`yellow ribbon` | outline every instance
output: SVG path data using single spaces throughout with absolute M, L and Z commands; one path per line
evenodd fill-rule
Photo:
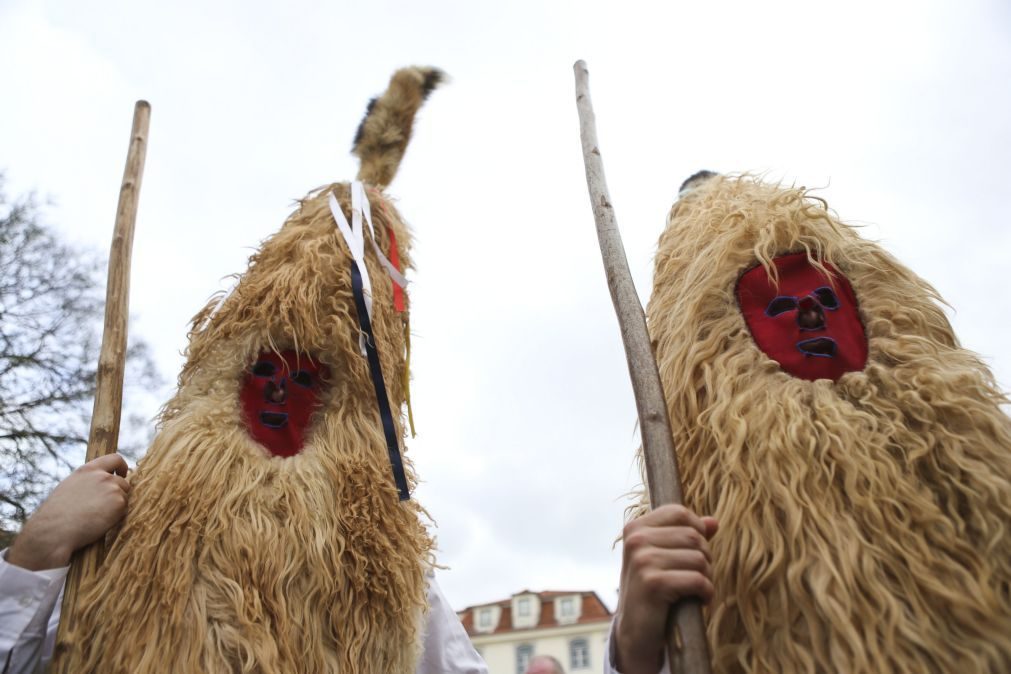
M 407 407 L 408 417 L 412 438 L 416 436 L 410 392 L 410 356 L 411 352 L 409 320 L 405 312 L 403 324 L 404 328 L 405 352 L 405 363 L 402 378 L 402 383 Z

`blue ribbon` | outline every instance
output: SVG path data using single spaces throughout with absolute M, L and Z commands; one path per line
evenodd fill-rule
M 401 455 L 392 412 L 382 372 L 381 365 L 372 328 L 365 301 L 361 272 L 356 262 L 351 260 L 351 274 L 353 295 L 361 330 L 365 333 L 365 347 L 369 369 L 376 396 L 394 479 L 400 500 L 404 501 L 410 499 L 410 494 Z

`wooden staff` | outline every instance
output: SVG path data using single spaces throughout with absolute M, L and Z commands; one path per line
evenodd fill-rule
M 682 492 L 669 416 L 643 310 L 631 276 L 607 187 L 595 129 L 595 118 L 589 93 L 588 72 L 584 61 L 575 62 L 576 99 L 587 184 L 608 284 L 620 327 L 636 403 L 646 466 L 651 507 L 682 502 Z M 686 598 L 678 602 L 671 611 L 667 649 L 672 674 L 709 674 L 710 663 L 701 603 L 698 599 Z
M 127 343 L 130 263 L 135 223 L 146 152 L 151 104 L 142 100 L 135 104 L 130 141 L 117 210 L 109 261 L 103 338 L 97 372 L 95 398 L 86 457 L 88 461 L 117 451 L 120 424 Z M 104 556 L 104 540 L 99 540 L 74 554 L 67 577 L 54 655 L 54 672 L 67 670 L 59 664 L 67 661 L 60 657 L 73 645 L 67 641 L 76 616 L 77 596 L 81 582 L 96 573 Z

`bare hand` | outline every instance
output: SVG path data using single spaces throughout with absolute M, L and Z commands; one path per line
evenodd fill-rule
M 128 468 L 126 461 L 116 453 L 95 459 L 80 467 L 60 483 L 26 523 L 7 554 L 7 562 L 29 570 L 51 569 L 67 565 L 74 551 L 99 539 L 125 516 L 130 485 L 125 478 Z
M 714 593 L 711 575 L 711 556 L 707 540 L 715 534 L 719 524 L 713 517 L 700 517 L 681 505 L 664 505 L 629 523 L 624 529 L 620 598 L 616 619 L 616 667 L 625 674 L 657 673 L 662 666 L 666 641 L 666 621 L 670 606 L 686 595 L 709 601 Z

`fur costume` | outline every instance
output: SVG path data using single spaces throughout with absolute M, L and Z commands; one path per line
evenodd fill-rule
M 69 671 L 102 673 L 175 672 L 233 673 L 324 672 L 384 674 L 413 672 L 419 655 L 426 604 L 425 571 L 432 562 L 433 546 L 417 502 L 398 500 L 370 373 L 362 351 L 349 271 L 352 258 L 327 205 L 331 192 L 350 219 L 350 184 L 337 183 L 312 191 L 252 258 L 234 291 L 219 304 L 214 300 L 195 317 L 177 393 L 163 408 L 158 435 L 134 474 L 128 515 L 97 576 L 81 588 L 81 618 L 69 637 Z M 385 95 L 372 103 L 355 142 L 380 248 L 387 257 L 409 267 L 410 232 L 382 189 L 392 179 L 407 142 L 413 116 L 442 73 L 433 69 L 408 67 L 395 73 Z M 269 451 L 252 437 L 243 406 L 249 380 L 277 367 L 278 386 L 309 385 L 310 373 L 323 379 L 309 399 L 312 414 L 303 443 L 288 453 Z M 404 436 L 399 412 L 405 397 L 405 314 L 395 311 L 391 282 L 371 247 L 365 248 L 373 298 L 372 324 L 400 440 Z M 280 389 L 267 380 L 269 393 L 281 397 Z M 406 463 L 407 479 L 414 485 L 413 470 Z
M 659 243 L 648 320 L 668 405 L 689 508 L 717 517 L 722 527 L 712 543 L 715 597 L 708 611 L 708 631 L 715 672 L 869 672 L 1011 672 L 1011 421 L 998 407 L 1006 401 L 985 364 L 958 345 L 935 290 L 874 243 L 861 238 L 821 201 L 801 188 L 778 188 L 748 176 L 726 177 L 709 174 L 693 179 L 672 209 Z M 850 286 L 858 304 L 859 330 L 866 332 L 865 363 L 849 366 L 837 377 L 795 376 L 758 346 L 758 329 L 744 314 L 743 286 L 751 270 L 776 286 L 765 318 L 800 321 L 805 300 L 828 321 Z M 790 297 L 779 260 L 793 260 L 824 280 L 809 297 Z M 823 305 L 812 297 L 826 288 L 834 290 Z

